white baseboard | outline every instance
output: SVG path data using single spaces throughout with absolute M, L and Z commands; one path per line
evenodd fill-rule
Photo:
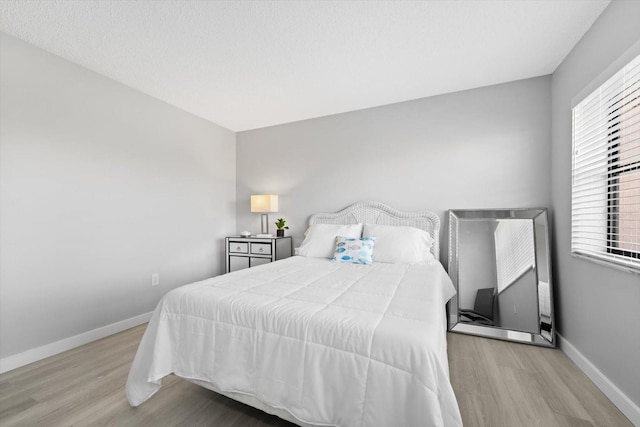
M 144 314 L 120 321 L 67 338 L 39 347 L 0 359 L 0 374 L 26 365 L 63 352 L 80 346 L 139 325 L 149 321 L 153 312 L 149 312 Z
M 640 426 L 640 408 L 632 401 L 577 349 L 572 344 L 559 334 L 557 334 L 559 347 L 593 382 L 635 426 Z

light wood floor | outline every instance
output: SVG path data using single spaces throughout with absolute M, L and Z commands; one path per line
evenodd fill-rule
M 166 378 L 160 391 L 148 401 L 137 408 L 131 408 L 127 403 L 124 386 L 130 365 L 146 324 L 0 375 L 0 426 L 8 426 L 294 426 L 289 423 L 172 376 Z M 460 407 L 465 426 L 515 427 L 520 426 L 632 426 L 629 422 L 561 351 L 456 334 L 448 334 L 451 379 Z
M 542 426 L 546 427 L 559 426 L 633 426 L 630 422 L 561 350 L 449 333 L 448 338 L 451 381 L 457 397 L 465 426 L 505 426 Z

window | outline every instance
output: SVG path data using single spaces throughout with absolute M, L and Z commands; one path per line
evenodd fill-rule
M 575 254 L 594 258 L 640 271 L 640 56 L 638 56 L 573 108 L 572 218 L 571 251 Z

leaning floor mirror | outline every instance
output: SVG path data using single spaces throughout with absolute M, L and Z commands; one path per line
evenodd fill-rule
M 497 210 L 449 210 L 449 273 L 458 293 L 449 303 L 449 331 L 465 333 L 544 346 L 556 347 L 549 247 L 547 209 L 501 209 Z

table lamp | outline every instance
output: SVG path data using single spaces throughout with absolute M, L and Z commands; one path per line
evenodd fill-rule
M 251 213 L 261 213 L 261 233 L 257 237 L 273 237 L 269 232 L 269 228 L 268 221 L 269 223 L 268 213 L 278 212 L 278 195 L 251 195 Z

